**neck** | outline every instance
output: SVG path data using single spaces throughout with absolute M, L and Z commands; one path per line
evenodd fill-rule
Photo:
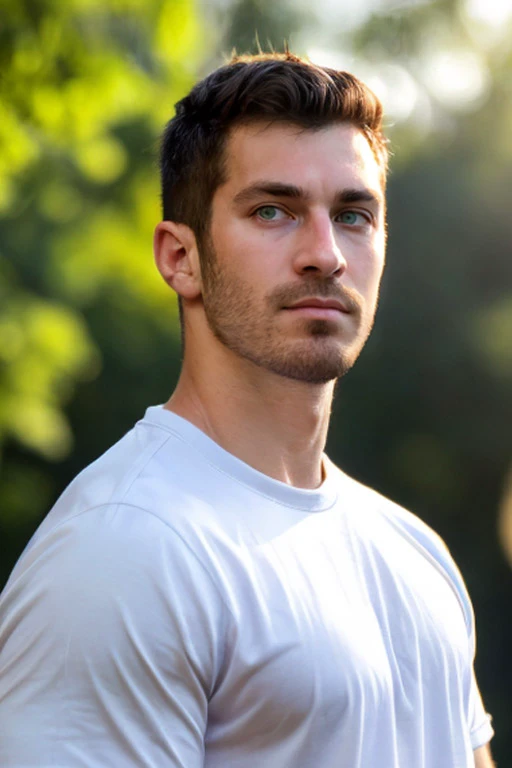
M 226 351 L 226 359 L 220 361 L 191 359 L 186 353 L 182 371 L 177 387 L 165 407 L 195 425 L 230 453 L 266 475 L 292 486 L 313 489 L 322 483 L 322 456 L 327 436 L 334 384 L 312 384 L 288 379 L 269 372 Z

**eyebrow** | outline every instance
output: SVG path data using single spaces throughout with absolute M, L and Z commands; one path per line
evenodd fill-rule
M 265 196 L 295 199 L 300 199 L 306 201 L 311 200 L 311 194 L 299 186 L 277 182 L 265 181 L 257 182 L 241 190 L 234 198 L 234 203 L 238 205 L 241 204 L 251 202 Z M 381 205 L 383 201 L 382 195 L 367 188 L 346 188 L 338 191 L 335 195 L 335 200 L 337 204 L 365 202 Z

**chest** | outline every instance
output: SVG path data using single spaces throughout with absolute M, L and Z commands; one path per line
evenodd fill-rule
M 296 729 L 298 723 L 314 717 L 328 730 L 348 722 L 360 732 L 371 721 L 387 729 L 413 722 L 420 710 L 430 709 L 438 713 L 462 698 L 463 679 L 468 665 L 468 638 L 463 612 L 456 593 L 440 566 L 405 539 L 383 532 L 383 536 L 361 537 L 343 529 L 326 536 L 285 536 L 267 541 L 244 553 L 232 574 L 234 627 L 227 644 L 225 672 L 218 698 L 211 703 L 214 718 L 218 701 L 224 717 L 236 718 L 251 712 L 249 720 L 262 733 L 281 732 L 283 728 Z

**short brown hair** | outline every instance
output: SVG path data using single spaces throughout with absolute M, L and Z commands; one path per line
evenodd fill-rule
M 384 184 L 388 162 L 387 142 L 382 131 L 382 105 L 373 92 L 352 74 L 316 65 L 287 51 L 283 53 L 262 53 L 255 55 L 234 56 L 228 64 L 219 68 L 195 85 L 189 94 L 176 104 L 176 113 L 166 126 L 162 139 L 160 158 L 163 219 L 188 224 L 201 242 L 209 228 L 212 201 L 215 191 L 225 180 L 225 147 L 230 129 L 237 125 L 263 120 L 291 123 L 314 130 L 335 122 L 347 122 L 355 125 L 364 133 L 381 168 Z

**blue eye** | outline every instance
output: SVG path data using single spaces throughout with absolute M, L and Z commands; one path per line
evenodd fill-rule
M 263 206 L 257 210 L 257 213 L 260 218 L 266 221 L 271 221 L 276 220 L 281 212 L 276 206 L 266 205 L 268 206 Z
M 351 226 L 359 225 L 367 222 L 366 217 L 362 214 L 355 211 L 345 211 L 340 214 L 338 218 L 341 223 Z

